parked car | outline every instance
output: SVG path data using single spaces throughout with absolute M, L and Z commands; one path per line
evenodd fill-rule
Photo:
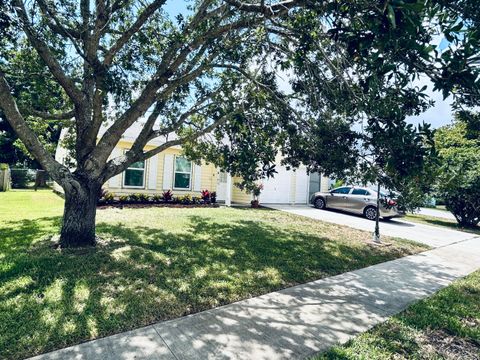
M 323 209 L 330 208 L 363 215 L 370 220 L 375 220 L 377 215 L 377 192 L 368 188 L 352 186 L 343 186 L 334 189 L 328 192 L 317 192 L 312 195 L 310 199 L 310 203 L 319 209 Z M 404 216 L 405 212 L 398 208 L 397 200 L 388 197 L 385 193 L 380 193 L 381 202 L 380 203 L 380 217 L 387 219 Z

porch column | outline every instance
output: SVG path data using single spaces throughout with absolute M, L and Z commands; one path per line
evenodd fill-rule
M 226 185 L 225 204 L 227 206 L 231 206 L 232 192 L 232 178 L 230 173 L 227 173 Z

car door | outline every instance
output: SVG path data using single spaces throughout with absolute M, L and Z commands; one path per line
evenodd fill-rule
M 348 210 L 348 195 L 351 189 L 351 187 L 341 187 L 330 191 L 330 194 L 327 199 L 327 207 L 337 209 L 344 210 Z
M 362 213 L 368 202 L 368 200 L 371 195 L 369 191 L 365 189 L 359 188 L 353 188 L 353 189 L 349 195 L 348 194 L 349 200 L 349 211 L 351 211 L 357 213 Z

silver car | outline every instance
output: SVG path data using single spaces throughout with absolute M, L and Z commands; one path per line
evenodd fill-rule
M 332 190 L 328 192 L 318 192 L 313 194 L 310 199 L 310 203 L 319 209 L 323 209 L 330 208 L 363 215 L 370 220 L 375 220 L 377 213 L 377 192 L 368 188 L 348 186 L 344 186 Z M 400 217 L 405 215 L 405 212 L 398 209 L 397 203 L 394 199 L 388 198 L 385 194 L 380 193 L 381 202 L 380 209 L 380 216 L 385 219 L 390 219 L 394 217 Z

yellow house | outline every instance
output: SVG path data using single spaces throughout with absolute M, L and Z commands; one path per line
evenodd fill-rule
M 241 204 L 249 204 L 252 199 L 252 195 L 240 190 L 235 184 L 239 182 L 240 178 L 231 176 L 227 173 L 222 172 L 212 164 L 203 161 L 199 164 L 190 161 L 183 156 L 181 147 L 177 146 L 168 149 L 144 161 L 135 163 L 122 173 L 111 178 L 104 184 L 104 188 L 116 195 L 121 195 L 135 193 L 145 193 L 151 195 L 160 194 L 167 190 L 172 190 L 175 197 L 187 194 L 194 196 L 200 196 L 200 192 L 205 189 L 217 192 L 217 201 L 228 205 L 232 203 Z M 263 181 L 264 188 L 260 196 L 260 202 L 264 204 L 272 203 L 307 204 L 312 192 L 328 190 L 328 179 L 318 174 L 307 174 L 305 166 L 295 170 L 289 170 L 280 165 L 280 157 L 277 166 L 277 172 L 274 177 Z M 117 145 L 112 153 L 111 158 L 119 156 L 133 145 L 134 137 L 128 138 L 124 137 Z M 56 160 L 64 164 L 67 151 L 59 145 L 56 152 Z M 154 148 L 156 144 L 146 146 L 147 151 Z M 57 189 L 61 190 L 57 184 Z
M 110 179 L 104 186 L 111 192 L 119 195 L 133 193 L 159 194 L 167 190 L 172 190 L 175 196 L 181 196 L 187 194 L 194 196 L 199 196 L 201 191 L 206 189 L 217 193 L 217 200 L 221 202 L 248 203 L 252 200 L 251 195 L 241 191 L 233 184 L 239 180 L 219 171 L 213 164 L 208 164 L 203 161 L 199 165 L 184 158 L 181 147 L 172 147 L 144 161 L 132 164 L 126 171 Z M 122 140 L 113 151 L 111 157 L 116 157 L 130 148 L 133 142 Z M 150 150 L 154 146 L 147 146 L 145 150 Z

